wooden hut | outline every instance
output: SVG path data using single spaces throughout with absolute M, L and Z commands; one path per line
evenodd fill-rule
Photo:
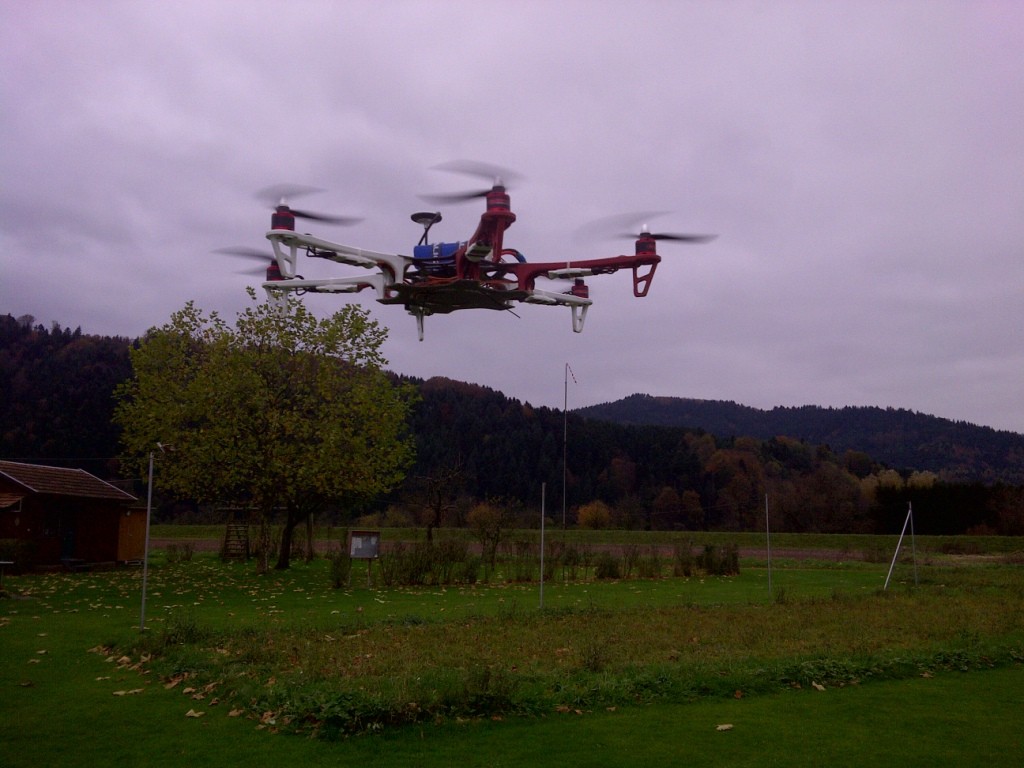
M 93 564 L 136 561 L 143 559 L 145 540 L 145 510 L 132 509 L 128 506 L 137 501 L 135 497 L 83 470 L 0 461 L 0 539 L 6 551 L 2 559 L 15 560 L 15 568 L 64 564 L 68 567 Z

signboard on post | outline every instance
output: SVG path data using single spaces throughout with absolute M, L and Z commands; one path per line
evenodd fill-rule
M 379 558 L 380 531 L 351 531 L 349 538 L 349 554 L 352 559 L 359 559 L 371 560 Z

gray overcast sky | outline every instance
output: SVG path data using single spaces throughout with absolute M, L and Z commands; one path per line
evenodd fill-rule
M 533 404 L 561 407 L 566 361 L 579 383 L 569 383 L 569 407 L 613 400 L 634 393 L 731 400 L 758 407 L 811 404 L 894 406 L 1024 433 L 1024 4 L 1015 1 L 579 2 L 357 2 L 0 0 L 0 311 L 102 334 L 138 336 L 189 301 L 231 317 L 248 302 L 241 262 L 211 252 L 222 246 L 264 247 L 269 217 L 252 193 L 276 182 L 311 183 L 327 191 L 301 201 L 305 207 L 366 217 L 357 227 L 309 229 L 328 238 L 374 250 L 410 253 L 420 233 L 408 215 L 427 206 L 416 195 L 467 188 L 465 180 L 430 168 L 462 157 L 511 167 L 525 176 L 511 191 L 518 220 L 505 240 L 535 261 L 628 254 L 632 243 L 577 235 L 579 228 L 606 215 L 639 210 L 669 210 L 652 227 L 720 235 L 708 245 L 661 244 L 663 258 L 648 298 L 634 299 L 628 272 L 589 280 L 594 301 L 583 334 L 572 334 L 568 309 L 522 305 L 516 314 L 472 310 L 428 319 L 424 343 L 404 310 L 358 297 L 391 332 L 385 350 L 393 370 L 417 376 L 443 375 L 486 385 Z M 433 234 L 450 241 L 469 237 L 483 205 L 448 206 Z M 302 262 L 306 277 L 349 274 L 351 268 Z M 352 297 L 306 296 L 324 314 Z

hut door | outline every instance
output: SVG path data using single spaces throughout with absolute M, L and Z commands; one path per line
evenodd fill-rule
M 76 525 L 75 527 L 76 517 L 74 514 L 65 514 L 61 516 L 60 525 L 61 553 L 61 560 L 74 558 L 76 553 Z

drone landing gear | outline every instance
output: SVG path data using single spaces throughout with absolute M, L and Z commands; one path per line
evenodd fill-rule
M 582 332 L 589 304 L 583 305 L 571 305 L 572 319 L 572 325 L 574 333 L 580 333 Z
M 418 308 L 410 311 L 415 317 L 417 325 L 418 338 L 421 343 L 424 339 L 424 320 L 425 314 L 423 308 Z

